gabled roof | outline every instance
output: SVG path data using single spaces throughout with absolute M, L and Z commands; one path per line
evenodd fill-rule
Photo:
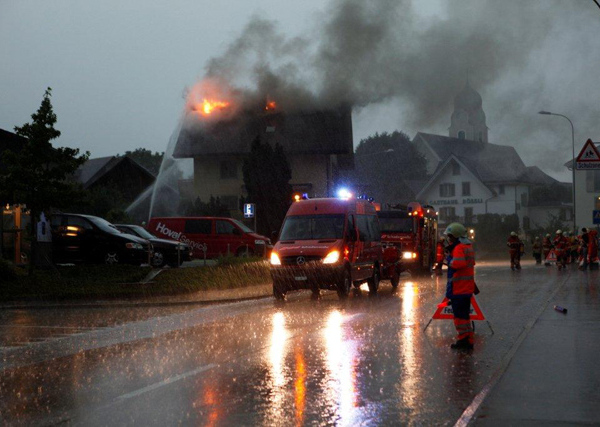
M 419 201 L 422 199 L 424 194 L 431 186 L 435 184 L 441 174 L 449 167 L 452 162 L 458 163 L 461 167 L 470 171 L 481 184 L 489 193 L 490 197 L 491 196 L 495 195 L 495 192 L 486 185 L 480 178 L 476 171 L 475 171 L 466 163 L 462 159 L 457 156 L 452 154 L 439 164 L 436 170 L 432 176 L 427 182 L 425 186 L 420 190 L 416 197 Z
M 177 159 L 219 154 L 245 154 L 250 152 L 251 143 L 258 135 L 262 142 L 279 143 L 286 153 L 305 154 L 353 154 L 352 121 L 350 109 L 336 111 L 321 111 L 290 113 L 265 113 L 243 112 L 231 119 L 201 126 L 185 125 L 179 134 L 173 156 Z
M 542 171 L 539 167 L 535 166 L 528 166 L 527 169 L 526 174 L 523 178 L 525 182 L 538 185 L 551 185 L 560 182 L 553 178 Z
M 474 173 L 485 183 L 499 183 L 520 182 L 521 177 L 527 177 L 527 168 L 516 151 L 513 147 L 493 144 L 485 142 L 466 140 L 419 132 L 413 139 L 413 143 L 424 143 L 436 154 L 440 161 L 446 160 L 451 154 L 469 164 L 469 169 Z
M 154 175 L 136 161 L 126 156 L 120 157 L 112 156 L 90 159 L 89 159 L 82 165 L 78 169 L 75 174 L 75 179 L 81 183 L 84 188 L 88 188 L 122 162 L 129 162 L 142 173 L 154 178 Z

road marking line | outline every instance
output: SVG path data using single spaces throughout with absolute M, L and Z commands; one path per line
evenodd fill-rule
M 128 399 L 139 396 L 143 394 L 159 388 L 163 386 L 168 385 L 186 378 L 214 368 L 218 365 L 214 364 L 210 364 L 201 367 L 178 375 L 142 388 L 129 393 L 124 394 L 116 398 L 120 401 Z
M 503 359 L 499 367 L 494 373 L 489 381 L 475 397 L 471 403 L 464 411 L 461 416 L 456 422 L 454 427 L 462 427 L 466 426 L 472 421 L 475 414 L 487 396 L 501 378 L 508 367 L 513 357 L 532 328 L 546 309 L 550 302 L 563 287 L 566 282 L 571 278 L 570 272 L 569 274 L 550 296 L 538 311 L 532 320 L 529 321 L 517 339 L 514 345 Z

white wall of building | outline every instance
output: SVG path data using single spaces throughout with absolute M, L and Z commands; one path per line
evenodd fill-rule
M 600 170 L 596 171 L 584 171 L 576 170 L 575 175 L 575 182 L 576 220 L 578 228 L 585 227 L 591 227 L 593 224 L 593 210 L 600 210 Z

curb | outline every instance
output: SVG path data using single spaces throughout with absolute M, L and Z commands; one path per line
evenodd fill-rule
M 200 306 L 205 305 L 227 304 L 271 298 L 272 294 L 240 298 L 236 298 L 209 300 L 195 300 L 163 302 L 116 302 L 112 303 L 108 302 L 80 303 L 68 303 L 62 304 L 58 303 L 40 304 L 28 304 L 0 305 L 0 310 L 42 309 L 54 309 L 58 308 L 67 309 L 102 308 L 144 307 L 164 307 L 173 306 L 196 305 Z

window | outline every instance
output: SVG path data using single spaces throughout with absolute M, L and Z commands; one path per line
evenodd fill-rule
M 451 197 L 455 196 L 455 184 L 451 183 L 440 184 L 440 197 Z
M 354 215 L 350 215 L 348 216 L 347 233 L 351 239 L 352 240 L 356 239 L 356 235 L 355 220 Z
M 463 182 L 462 185 L 462 196 L 469 196 L 471 195 L 470 186 L 470 182 Z
M 499 194 L 505 194 L 505 186 L 503 185 L 499 185 Z
M 440 208 L 440 220 L 446 222 L 450 222 L 454 220 L 456 216 L 455 208 L 453 207 L 443 207 L 445 208 Z
M 227 160 L 222 160 L 220 164 L 220 173 L 221 179 L 237 179 L 237 165 L 235 161 Z
M 290 216 L 286 218 L 281 231 L 280 240 L 311 240 L 334 239 L 341 239 L 343 236 L 344 224 L 345 220 L 344 215 L 301 215 L 297 216 Z
M 458 163 L 454 162 L 452 164 L 452 174 L 455 176 L 460 175 L 460 165 Z
M 377 216 L 373 215 L 368 215 L 367 218 L 368 230 L 369 228 L 370 241 L 374 241 L 376 242 L 381 241 L 381 233 L 380 224 Z
M 206 219 L 187 219 L 185 225 L 185 230 L 184 228 L 185 233 L 196 234 L 211 234 L 212 230 L 212 220 Z
M 362 242 L 369 242 L 371 237 L 369 231 L 369 229 L 367 221 L 367 216 L 365 215 L 358 215 L 356 216 L 356 220 L 359 236 L 359 240 Z
M 68 225 L 80 227 L 80 228 L 89 230 L 93 229 L 93 228 L 90 223 L 86 219 L 81 217 L 69 216 L 68 219 Z
M 464 140 L 466 139 L 466 135 L 465 131 L 462 130 L 458 132 L 458 139 Z
M 469 208 L 465 208 L 464 213 L 464 217 L 465 223 L 470 224 L 472 224 L 473 220 L 473 208 L 471 207 L 467 207 Z
M 234 232 L 237 228 L 231 223 L 227 221 L 221 220 L 217 220 L 216 223 L 216 233 L 219 234 L 235 234 Z

